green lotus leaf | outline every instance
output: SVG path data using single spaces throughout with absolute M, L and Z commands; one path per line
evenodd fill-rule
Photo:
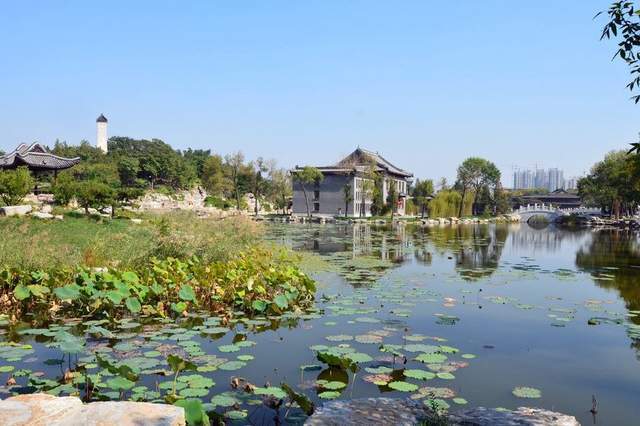
M 529 387 L 515 387 L 512 392 L 514 396 L 521 398 L 533 398 L 531 399 L 541 398 L 542 395 L 540 390 L 535 388 Z
M 413 392 L 417 390 L 418 386 L 414 384 L 402 381 L 395 381 L 388 383 L 387 386 L 392 389 L 403 392 Z
M 437 376 L 433 373 L 428 371 L 416 369 L 408 369 L 403 371 L 404 376 L 411 378 L 423 380 L 429 380 L 434 378 Z

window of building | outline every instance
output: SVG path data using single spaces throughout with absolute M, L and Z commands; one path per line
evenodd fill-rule
M 320 203 L 316 202 L 315 204 L 314 202 L 314 212 L 319 212 L 320 210 Z
M 314 200 L 319 200 L 320 196 L 320 190 L 316 190 L 318 189 L 314 190 Z

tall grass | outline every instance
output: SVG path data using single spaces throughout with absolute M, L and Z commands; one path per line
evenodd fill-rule
M 146 215 L 140 225 L 125 219 L 97 219 L 67 215 L 63 221 L 44 221 L 28 218 L 0 218 L 0 266 L 15 267 L 30 270 L 81 266 L 98 267 L 120 267 L 135 266 L 145 263 L 152 257 L 165 258 L 170 256 L 184 258 L 195 255 L 206 261 L 225 260 L 257 241 L 262 229 L 249 219 L 237 217 L 220 220 L 198 218 L 195 214 L 186 211 L 159 215 Z

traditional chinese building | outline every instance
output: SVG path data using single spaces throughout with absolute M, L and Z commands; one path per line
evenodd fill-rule
M 43 146 L 37 143 L 30 144 L 32 145 L 21 144 L 14 150 L 0 157 L 0 169 L 14 169 L 22 166 L 26 167 L 35 174 L 46 172 L 52 172 L 56 178 L 58 172 L 72 167 L 80 162 L 80 158 L 66 158 L 55 155 L 51 153 Z
M 373 183 L 372 171 L 378 176 L 382 177 L 382 197 L 386 203 L 391 185 L 395 186 L 398 199 L 396 211 L 397 215 L 404 215 L 408 188 L 413 174 L 394 165 L 378 153 L 359 148 L 334 165 L 315 167 L 323 174 L 323 179 L 315 183 L 307 184 L 303 190 L 302 183 L 295 179 L 295 174 L 299 172 L 304 168 L 298 167 L 290 172 L 294 175 L 293 184 L 293 201 L 292 210 L 293 214 L 303 215 L 307 213 L 307 201 L 304 194 L 306 189 L 311 214 L 318 216 L 336 216 L 363 217 L 371 216 L 371 208 L 373 201 L 372 187 Z

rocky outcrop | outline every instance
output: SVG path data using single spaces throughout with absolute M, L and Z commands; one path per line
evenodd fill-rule
M 24 216 L 32 211 L 32 205 L 18 205 L 16 206 L 10 206 L 0 207 L 0 216 Z
M 431 410 L 422 402 L 404 399 L 382 398 L 366 398 L 344 401 L 331 401 L 318 408 L 314 414 L 304 424 L 308 426 L 337 426 L 346 424 L 360 426 L 377 424 L 396 425 L 441 424 Z M 500 410 L 479 407 L 444 416 L 446 424 L 455 426 L 580 426 L 575 417 L 541 409 L 521 407 L 514 411 Z
M 454 425 L 475 426 L 488 426 L 492 425 L 517 426 L 581 426 L 575 417 L 559 413 L 538 408 L 521 407 L 513 411 L 508 411 L 491 409 L 480 407 L 479 407 L 455 413 L 449 417 L 450 423 Z
M 96 402 L 84 404 L 76 397 L 57 397 L 46 394 L 32 394 L 13 397 L 0 401 L 0 425 L 9 426 L 103 426 L 109 425 L 128 426 L 148 425 L 153 426 L 185 426 L 184 409 L 172 405 L 131 402 Z

